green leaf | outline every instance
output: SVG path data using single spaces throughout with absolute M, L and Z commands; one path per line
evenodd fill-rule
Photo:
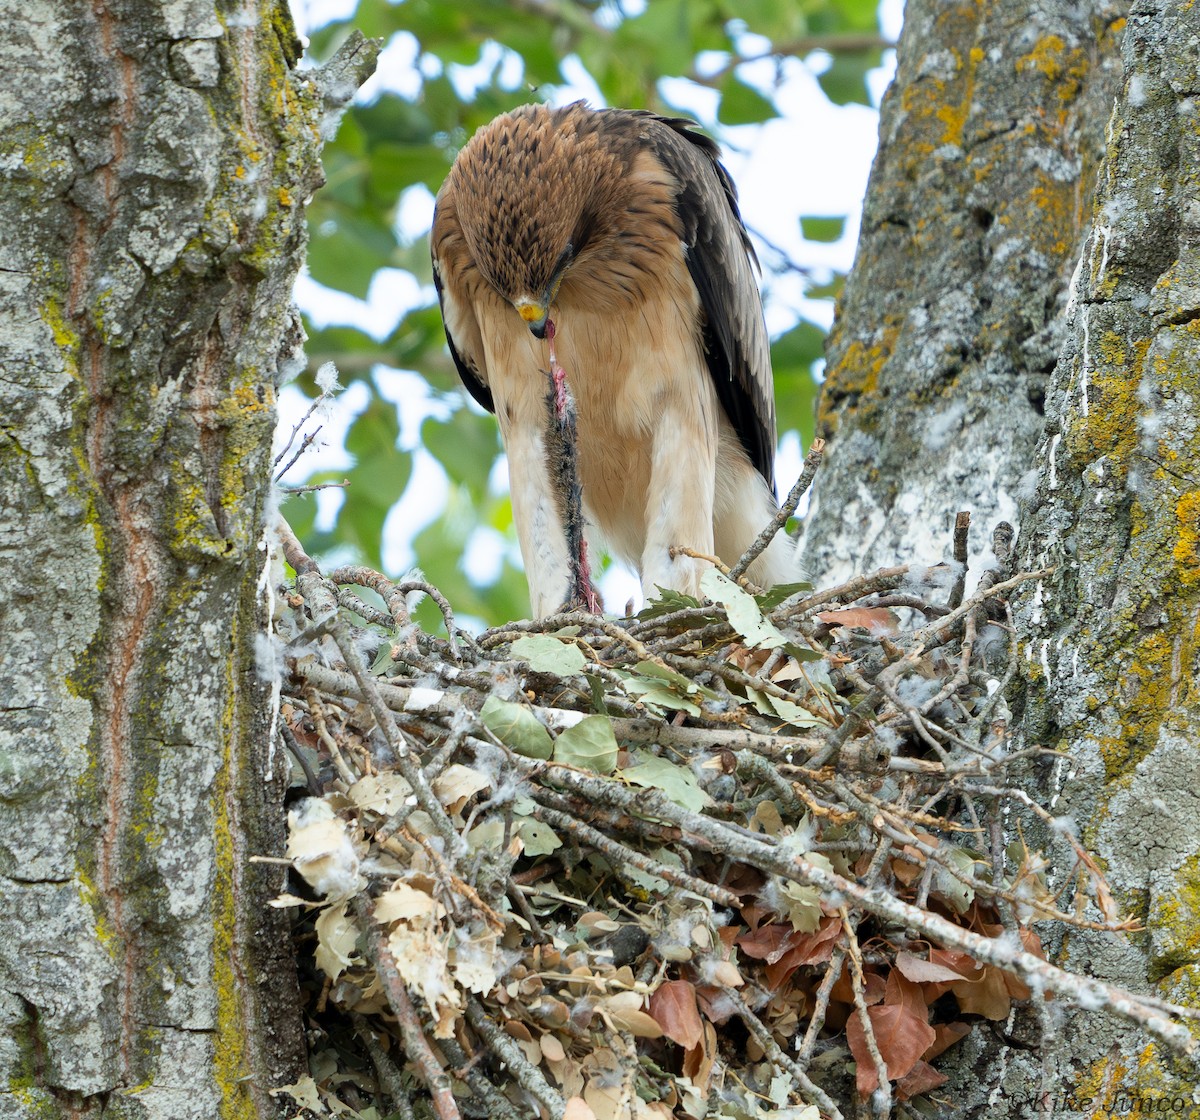
M 702 713 L 698 702 L 700 698 L 719 699 L 719 694 L 713 690 L 698 684 L 675 670 L 651 661 L 643 661 L 636 664 L 637 673 L 620 673 L 623 678 L 622 687 L 644 704 L 662 709 L 685 711 L 692 715 L 698 716 Z
M 772 648 L 784 644 L 785 638 L 774 625 L 764 619 L 758 605 L 752 596 L 715 568 L 709 567 L 701 577 L 701 590 L 713 600 L 725 606 L 729 623 L 753 648 Z
M 814 364 L 824 356 L 825 331 L 813 323 L 802 321 L 772 343 L 771 350 L 780 430 L 796 430 L 800 432 L 802 443 L 807 446 L 815 435 L 815 409 L 819 386 L 813 375 Z M 783 483 L 783 489 L 788 489 L 791 483 Z
M 616 766 L 618 747 L 609 718 L 603 715 L 591 715 L 559 733 L 554 743 L 553 757 L 556 762 L 594 771 L 603 774 L 610 774 Z
M 531 857 L 550 854 L 562 845 L 562 841 L 552 829 L 543 822 L 530 818 L 521 819 L 516 829 L 517 835 L 524 841 L 525 854 Z
M 691 694 L 699 694 L 709 699 L 720 699 L 720 694 L 705 686 L 700 685 L 683 674 L 665 665 L 652 661 L 647 660 L 638 662 L 635 667 L 636 671 L 646 676 L 669 682 L 684 692 Z
M 628 864 L 620 868 L 620 875 L 622 879 L 651 895 L 670 896 L 677 889 L 666 880 Z M 664 847 L 647 853 L 658 862 L 679 871 L 687 871 L 679 855 L 672 849 Z
M 644 751 L 635 751 L 632 756 L 635 764 L 622 770 L 620 775 L 633 785 L 660 790 L 671 800 L 687 809 L 697 812 L 712 804 L 712 798 L 699 785 L 691 769 Z
M 595 673 L 586 673 L 584 678 L 588 681 L 594 713 L 607 714 L 606 690 L 605 683 L 602 677 Z
M 829 281 L 824 283 L 812 283 L 807 286 L 805 294 L 812 299 L 836 300 L 840 298 L 845 285 L 846 274 L 835 271 Z
M 808 582 L 803 581 L 793 583 L 776 585 L 759 594 L 754 597 L 761 611 L 767 613 L 795 594 L 813 590 L 813 585 Z
M 837 105 L 856 103 L 870 106 L 871 102 L 866 76 L 869 71 L 879 65 L 881 53 L 877 50 L 870 51 L 840 52 L 833 54 L 831 65 L 816 79 L 830 101 Z
M 809 663 L 814 665 L 825 660 L 825 654 L 818 650 L 791 642 L 785 642 L 783 648 L 791 658 L 800 663 Z
M 540 759 L 549 759 L 555 751 L 554 743 L 547 730 L 529 709 L 518 704 L 502 700 L 494 696 L 488 696 L 480 713 L 481 721 L 499 740 L 519 755 Z
M 646 620 L 651 619 L 682 610 L 699 608 L 702 604 L 699 600 L 691 596 L 669 589 L 658 587 L 658 596 L 649 599 L 644 607 L 635 617 L 639 620 Z
M 811 712 L 794 702 L 749 688 L 758 710 L 767 715 L 775 714 L 793 726 L 803 728 L 830 725 L 828 720 Z
M 466 486 L 474 503 L 481 504 L 486 500 L 490 474 L 497 458 L 501 453 L 496 422 L 491 416 L 480 414 L 464 404 L 456 409 L 446 421 L 429 416 L 421 426 L 422 445 L 438 460 L 452 482 Z
M 833 242 L 839 240 L 843 234 L 846 220 L 844 216 L 819 217 L 815 216 L 800 216 L 801 231 L 806 240 L 817 242 Z
M 533 671 L 550 673 L 563 677 L 573 675 L 581 671 L 587 663 L 586 657 L 576 644 L 564 641 L 552 635 L 528 635 L 513 641 L 512 648 L 514 656 L 528 663 Z
M 361 299 L 366 298 L 372 278 L 377 270 L 390 265 L 397 243 L 389 228 L 375 221 L 365 219 L 346 207 L 319 194 L 314 199 L 309 211 L 310 239 L 307 262 L 311 276 L 320 283 L 356 296 Z
M 623 687 L 639 702 L 655 711 L 659 711 L 663 709 L 684 711 L 693 716 L 701 716 L 701 710 L 698 704 L 686 697 L 663 686 L 662 682 L 636 677 L 631 677 L 623 682 Z
M 972 887 L 951 875 L 949 870 L 939 864 L 934 872 L 934 889 L 957 913 L 962 914 L 968 910 L 975 896 L 975 891 Z M 967 878 L 973 878 L 977 858 L 975 854 L 964 848 L 943 843 L 938 846 L 939 855 L 961 875 Z
M 721 98 L 718 109 L 718 120 L 724 125 L 739 125 L 759 123 L 779 116 L 774 103 L 757 90 L 743 82 L 731 71 L 720 86 Z

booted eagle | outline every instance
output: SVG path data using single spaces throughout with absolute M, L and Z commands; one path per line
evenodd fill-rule
M 535 616 L 545 616 L 576 598 L 578 563 L 568 539 L 566 496 L 554 454 L 546 375 L 560 361 L 574 402 L 577 439 L 574 454 L 586 518 L 611 552 L 636 568 L 648 597 L 660 586 L 696 595 L 706 561 L 670 553 L 678 545 L 734 564 L 774 514 L 775 417 L 768 340 L 751 261 L 757 264 L 737 207 L 736 190 L 711 139 L 690 130 L 693 122 L 629 110 L 592 110 L 578 102 L 565 108 L 526 105 L 481 128 L 460 152 L 438 196 L 431 236 L 434 274 L 451 353 L 469 393 L 497 416 L 509 463 L 512 504 Z M 781 533 L 749 569 L 748 578 L 765 587 L 794 577 L 791 542 Z

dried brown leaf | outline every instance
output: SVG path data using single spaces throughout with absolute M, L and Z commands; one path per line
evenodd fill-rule
M 868 1014 L 879 1052 L 885 1064 L 889 1080 L 896 1081 L 908 1074 L 937 1036 L 925 1018 L 915 1015 L 905 1006 L 898 1004 L 882 1004 L 868 1008 Z M 859 1015 L 854 1015 L 847 1021 L 847 1041 L 857 1064 L 856 1081 L 860 1094 L 867 1095 L 878 1086 L 878 1080 Z
M 894 635 L 897 631 L 897 621 L 892 611 L 886 608 L 852 607 L 820 612 L 815 617 L 827 625 L 852 629 L 856 628 L 865 629 L 876 634 Z
M 697 1046 L 703 1037 L 703 1027 L 697 1004 L 695 986 L 688 980 L 674 980 L 663 983 L 650 997 L 649 1011 L 666 1036 L 687 1050 Z
M 566 1101 L 562 1120 L 597 1120 L 596 1114 L 583 1098 L 576 1096 L 572 1096 Z
M 908 979 L 916 983 L 955 982 L 963 979 L 962 974 L 942 964 L 927 960 L 905 951 L 897 952 L 895 962 L 896 968 Z
M 895 1084 L 896 1096 L 898 1100 L 908 1100 L 931 1091 L 948 1082 L 948 1077 L 923 1060 L 917 1062 L 909 1072 Z

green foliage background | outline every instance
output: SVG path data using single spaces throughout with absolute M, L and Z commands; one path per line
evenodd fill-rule
M 349 480 L 334 529 L 318 533 L 312 495 L 289 497 L 283 512 L 312 552 L 349 557 L 380 569 L 383 522 L 412 479 L 412 452 L 400 448 L 397 406 L 382 397 L 374 373 L 383 367 L 418 371 L 426 378 L 447 419 L 427 418 L 421 426 L 421 443 L 443 467 L 451 484 L 447 509 L 413 540 L 418 563 L 460 612 L 492 623 L 528 614 L 524 576 L 506 553 L 496 581 L 485 588 L 471 583 L 461 562 L 473 532 L 485 525 L 514 540 L 508 497 L 489 488 L 489 477 L 501 450 L 494 420 L 469 406 L 444 345 L 425 236 L 406 241 L 397 232 L 396 213 L 406 192 L 424 187 L 435 194 L 465 138 L 497 114 L 546 95 L 565 82 L 564 60 L 578 61 L 595 82 L 607 104 L 691 115 L 666 99 L 663 78 L 683 77 L 718 93 L 718 125 L 757 125 L 778 115 L 772 86 L 751 85 L 741 76 L 748 63 L 791 57 L 814 62 L 822 91 L 834 104 L 870 103 L 866 79 L 888 45 L 881 36 L 876 0 L 369 0 L 360 0 L 353 15 L 313 32 L 309 53 L 318 61 L 328 56 L 352 27 L 389 41 L 405 36 L 416 51 L 417 92 L 409 98 L 388 91 L 349 110 L 324 154 L 327 184 L 310 202 L 309 271 L 319 283 L 363 299 L 378 269 L 403 269 L 427 287 L 429 303 L 408 311 L 382 342 L 352 326 L 308 327 L 310 366 L 299 388 L 316 397 L 312 373 L 329 359 L 337 364 L 342 385 L 363 381 L 370 401 L 350 426 L 344 447 L 354 461 L 350 470 L 303 475 L 304 461 L 287 473 L 288 484 Z M 812 365 L 821 357 L 824 328 L 802 319 L 772 343 L 780 431 L 798 430 L 805 444 L 810 440 L 816 387 Z M 804 237 L 812 241 L 836 240 L 842 234 L 840 217 L 800 217 Z M 834 298 L 841 276 L 808 286 L 809 296 Z M 473 82 L 455 82 L 456 67 L 473 67 Z M 798 151 L 796 160 L 819 170 L 820 158 Z

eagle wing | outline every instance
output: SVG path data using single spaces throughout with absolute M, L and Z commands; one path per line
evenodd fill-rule
M 472 290 L 486 283 L 473 262 L 459 223 L 452 190 L 447 179 L 436 200 L 431 236 L 433 275 L 449 350 L 464 385 L 475 400 L 490 412 L 495 412 L 493 394 L 487 385 L 482 338 L 470 297 Z
M 741 217 L 734 184 L 719 158 L 719 148 L 711 138 L 690 130 L 695 123 L 685 118 L 667 118 L 645 114 L 651 126 L 646 135 L 652 152 L 678 183 L 676 207 L 682 225 L 687 268 L 699 295 L 704 314 L 703 324 L 705 357 L 722 406 L 753 464 L 773 490 L 776 423 L 769 344 L 755 272 L 757 260 Z

